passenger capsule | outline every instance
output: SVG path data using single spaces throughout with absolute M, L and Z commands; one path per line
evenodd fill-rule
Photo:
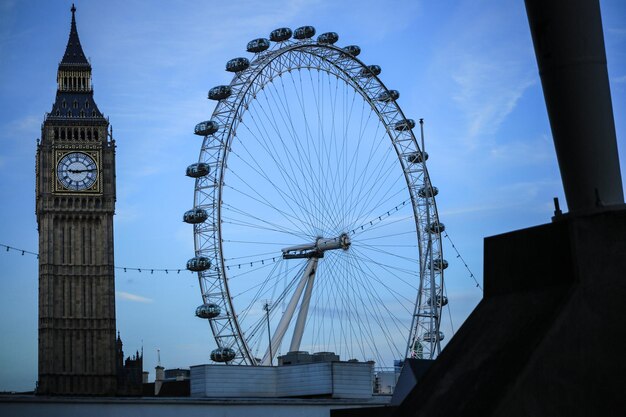
M 376 65 L 369 65 L 368 67 L 362 68 L 359 74 L 363 77 L 368 77 L 376 76 L 380 74 L 382 70 L 380 66 Z
M 394 126 L 394 129 L 398 131 L 406 131 L 411 130 L 415 127 L 416 123 L 413 119 L 407 119 L 396 122 Z
M 246 70 L 249 66 L 250 64 L 248 59 L 247 58 L 239 57 L 240 58 L 235 58 L 228 61 L 226 65 L 226 71 L 231 72 L 240 72 Z
M 437 307 L 441 307 L 447 305 L 448 303 L 448 298 L 445 296 L 440 295 L 436 297 L 435 297 L 437 305 Z M 428 306 L 432 306 L 431 298 L 430 297 L 427 301 Z
M 445 259 L 444 260 L 438 258 L 433 260 L 432 264 L 433 270 L 437 271 L 441 271 L 447 269 L 448 265 L 448 263 Z M 430 270 L 430 264 L 428 267 L 429 267 Z
M 343 50 L 355 57 L 359 55 L 361 51 L 360 47 L 356 45 L 351 45 L 344 47 Z
M 246 48 L 247 52 L 254 53 L 258 53 L 267 50 L 270 46 L 270 42 L 268 39 L 264 38 L 258 38 L 248 42 L 248 43 Z
M 427 187 L 425 186 L 418 190 L 418 196 L 422 198 L 427 198 L 434 197 L 438 194 L 438 190 L 437 187 Z
M 439 332 L 433 331 L 428 331 L 423 334 L 423 340 L 427 342 L 436 342 L 437 340 L 441 341 L 445 338 L 444 333 L 440 331 Z
M 270 40 L 274 42 L 280 42 L 288 40 L 292 36 L 292 32 L 290 28 L 280 28 L 273 30 L 270 34 Z
M 209 259 L 205 257 L 198 256 L 193 258 L 189 259 L 186 266 L 188 270 L 196 272 L 203 271 L 210 268 L 211 265 Z
M 416 151 L 411 153 L 407 156 L 407 161 L 410 163 L 421 163 L 428 160 L 428 156 L 429 157 L 427 152 Z
M 335 32 L 327 32 L 318 36 L 317 41 L 321 44 L 334 44 L 338 41 L 339 37 L 337 33 Z
M 395 101 L 399 98 L 400 94 L 397 90 L 387 90 L 378 95 L 377 100 L 381 102 L 386 102 Z
M 197 178 L 202 177 L 209 174 L 210 170 L 210 166 L 206 163 L 197 163 L 189 165 L 186 169 L 186 176 L 194 178 Z
M 209 303 L 200 305 L 196 308 L 195 315 L 200 318 L 207 319 L 215 318 L 221 314 L 221 309 L 217 304 Z
M 428 225 L 427 229 L 429 233 L 434 234 L 439 234 L 445 231 L 445 226 L 443 223 L 437 222 L 433 222 Z
M 233 349 L 226 347 L 221 347 L 223 348 L 218 348 L 212 351 L 210 355 L 210 359 L 215 362 L 219 362 L 221 363 L 230 361 L 234 359 L 236 355 L 235 351 Z
M 204 121 L 197 124 L 194 129 L 194 133 L 197 135 L 202 136 L 210 135 L 216 132 L 219 128 L 219 126 L 217 122 L 211 121 Z
M 210 89 L 208 94 L 208 98 L 212 100 L 221 100 L 226 98 L 230 96 L 232 92 L 231 87 L 227 85 L 219 85 L 221 86 L 217 86 Z
M 294 32 L 293 37 L 299 40 L 306 39 L 310 38 L 314 36 L 316 32 L 314 27 L 312 26 L 304 26 L 297 28 Z
M 208 215 L 206 211 L 200 208 L 195 208 L 185 212 L 183 216 L 183 221 L 190 224 L 196 224 L 204 222 L 208 217 Z

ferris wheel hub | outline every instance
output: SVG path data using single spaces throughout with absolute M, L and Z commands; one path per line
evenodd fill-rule
M 293 246 L 282 249 L 283 259 L 321 258 L 324 256 L 324 251 L 341 249 L 346 250 L 350 247 L 351 243 L 350 239 L 347 233 L 344 233 L 339 236 L 334 238 L 328 238 L 318 237 L 314 243 L 298 245 Z

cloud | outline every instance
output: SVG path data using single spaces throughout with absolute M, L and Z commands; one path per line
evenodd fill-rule
M 536 78 L 519 74 L 519 70 L 514 62 L 504 63 L 497 59 L 469 56 L 465 56 L 459 63 L 456 72 L 451 76 L 460 88 L 454 99 L 465 114 L 468 122 L 468 135 L 470 139 L 483 135 L 497 132 L 501 124 L 513 110 L 527 88 L 536 83 Z
M 619 37 L 626 36 L 626 28 L 618 27 L 612 27 L 607 29 L 607 32 L 611 34 Z
M 134 294 L 121 291 L 116 291 L 116 296 L 122 299 L 134 302 L 145 303 L 152 303 L 154 300 Z
M 619 77 L 615 77 L 611 80 L 615 83 L 620 84 L 626 83 L 626 75 L 624 75 Z
M 485 144 L 487 137 L 496 134 L 502 124 L 514 110 L 527 89 L 539 81 L 527 29 L 520 17 L 524 12 L 523 7 L 510 1 L 505 1 L 486 10 L 476 8 L 474 2 L 464 2 L 456 10 L 447 27 L 449 35 L 445 38 L 438 55 L 435 69 L 438 73 L 449 74 L 451 90 L 444 93 L 450 96 L 465 120 L 463 131 L 466 147 L 475 148 Z
M 2 127 L 3 132 L 0 137 L 10 139 L 14 139 L 16 136 L 39 135 L 41 126 L 43 120 L 41 116 L 27 115 L 26 116 L 6 122 Z
M 489 151 L 489 157 L 495 162 L 506 163 L 509 167 L 513 165 L 527 166 L 531 164 L 542 163 L 548 160 L 552 160 L 555 154 L 554 147 L 551 137 L 544 133 L 538 137 L 533 139 L 514 140 L 506 143 L 500 143 L 493 146 Z

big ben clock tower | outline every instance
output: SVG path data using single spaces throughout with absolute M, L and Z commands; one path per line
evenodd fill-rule
M 56 99 L 42 126 L 42 134 L 36 157 L 36 209 L 39 232 L 39 376 L 37 393 L 45 395 L 114 395 L 116 390 L 114 258 L 113 243 L 113 219 L 115 204 L 115 143 L 110 133 L 108 121 L 99 110 L 93 98 L 91 79 L 91 66 L 82 49 L 76 28 L 75 9 L 72 5 L 71 29 L 65 53 L 58 67 Z

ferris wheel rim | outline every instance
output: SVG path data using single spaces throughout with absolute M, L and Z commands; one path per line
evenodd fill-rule
M 220 328 L 217 320 L 209 320 L 214 337 L 218 347 L 236 348 L 242 363 L 253 365 L 257 364 L 257 360 L 254 356 L 239 325 L 235 306 L 232 301 L 228 281 L 227 267 L 224 261 L 222 242 L 222 228 L 221 215 L 224 178 L 230 147 L 236 135 L 237 121 L 246 112 L 244 100 L 257 79 L 265 69 L 283 55 L 294 52 L 320 57 L 310 51 L 332 51 L 335 57 L 357 65 L 359 69 L 368 69 L 367 65 L 356 57 L 348 54 L 342 49 L 333 45 L 316 43 L 312 41 L 299 40 L 273 44 L 275 49 L 256 54 L 250 70 L 243 71 L 235 75 L 229 85 L 231 89 L 242 85 L 246 86 L 245 91 L 240 89 L 238 94 L 219 101 L 212 115 L 212 119 L 226 108 L 230 121 L 225 140 L 221 140 L 222 154 L 219 164 L 219 180 L 216 185 L 217 193 L 212 203 L 216 212 L 215 236 L 220 256 L 217 256 L 220 266 L 214 266 L 219 274 L 223 292 L 224 304 L 227 308 L 226 316 L 227 326 L 230 326 L 233 340 L 224 340 L 220 333 L 224 326 Z M 333 66 L 346 77 L 342 79 L 355 89 L 378 115 L 380 121 L 386 129 L 395 149 L 400 163 L 403 167 L 405 179 L 408 185 L 410 180 L 404 168 L 405 161 L 399 152 L 391 132 L 390 122 L 377 109 L 375 99 L 365 92 L 343 67 L 346 63 L 333 61 Z M 419 198 L 412 188 L 408 187 L 419 246 L 420 262 L 422 258 L 422 239 L 420 230 L 424 227 L 419 222 L 418 210 Z M 380 91 L 391 92 L 375 74 L 370 79 Z M 199 241 L 201 238 L 194 225 L 194 237 L 196 254 L 202 253 L 203 247 Z M 204 303 L 208 302 L 203 273 L 199 272 L 199 281 Z M 200 182 L 197 178 L 194 193 L 194 208 L 201 207 L 198 186 Z M 404 113 L 394 99 L 389 103 L 402 120 L 406 120 Z M 436 203 L 434 196 L 429 198 L 433 216 L 438 221 Z M 207 141 L 215 140 L 205 135 L 199 160 L 208 146 Z M 413 147 L 419 151 L 420 147 L 412 131 L 409 131 Z M 288 69 L 308 69 L 327 70 L 319 67 L 308 67 L 304 65 L 292 67 Z M 262 85 L 266 85 L 283 73 L 280 72 L 265 80 Z M 438 251 L 442 255 L 441 239 L 437 239 Z M 423 163 L 423 175 L 428 179 L 428 171 Z M 438 277 L 443 283 L 443 271 Z

